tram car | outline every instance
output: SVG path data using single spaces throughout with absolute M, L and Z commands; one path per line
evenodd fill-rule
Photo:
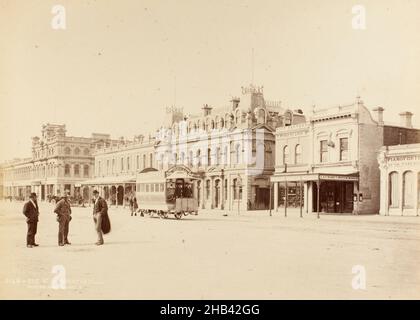
M 198 179 L 183 171 L 174 173 L 173 171 L 162 172 L 152 168 L 146 168 L 137 175 L 136 195 L 139 211 L 142 215 L 149 214 L 152 218 L 155 214 L 162 218 L 168 218 L 171 213 L 177 220 L 189 214 L 198 214 L 198 201 L 194 194 L 194 180 Z

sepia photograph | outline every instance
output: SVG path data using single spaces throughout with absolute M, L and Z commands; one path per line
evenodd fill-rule
M 187 318 L 199 315 L 260 315 L 263 300 L 420 300 L 420 0 L 176 0 L 0 0 L 0 300 L 178 300 L 177 304 L 162 303 L 156 311 L 161 315 L 180 315 Z M 208 301 L 200 307 L 185 301 Z M 236 300 L 236 304 L 210 302 Z

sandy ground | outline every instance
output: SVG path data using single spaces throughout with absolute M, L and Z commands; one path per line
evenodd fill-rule
M 50 204 L 42 204 L 37 240 L 41 247 L 29 249 L 25 246 L 26 224 L 21 211 L 22 203 L 0 202 L 0 299 L 245 299 L 381 299 L 420 298 L 420 217 L 340 216 L 323 216 L 318 220 L 313 216 L 305 215 L 303 219 L 292 213 L 286 218 L 279 212 L 270 217 L 266 211 L 242 214 L 232 213 L 225 217 L 219 212 L 202 212 L 197 216 L 190 216 L 180 220 L 130 216 L 127 209 L 111 207 L 112 232 L 105 237 L 105 246 L 95 247 L 96 236 L 93 226 L 91 208 L 74 208 L 69 237 L 72 246 L 57 247 L 57 223 Z M 352 287 L 353 274 L 352 267 L 360 264 L 366 272 L 366 288 L 357 290 Z M 63 266 L 65 271 L 66 289 L 53 289 L 52 284 L 56 283 L 57 277 L 52 271 L 55 265 Z

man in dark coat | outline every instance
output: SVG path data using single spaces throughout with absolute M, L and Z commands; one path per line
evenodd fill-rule
M 29 201 L 25 203 L 23 209 L 23 213 L 26 217 L 27 227 L 28 225 L 27 238 L 27 246 L 28 248 L 32 248 L 37 246 L 39 245 L 35 243 L 35 236 L 37 231 L 37 227 L 39 212 L 39 208 L 37 202 L 37 197 L 36 193 L 31 193 L 29 199 Z
M 99 196 L 99 192 L 96 190 L 93 191 L 94 202 L 93 213 L 93 217 L 98 238 L 96 245 L 103 245 L 104 243 L 103 237 L 103 233 L 107 233 L 110 231 L 110 227 L 108 213 L 108 207 L 106 202 L 103 198 Z M 106 230 L 103 230 L 105 224 Z
M 57 215 L 57 220 L 59 224 L 58 241 L 58 246 L 64 246 L 65 244 L 69 245 L 71 244 L 68 240 L 69 227 L 69 223 L 71 220 L 71 210 L 70 203 L 68 198 L 69 194 L 66 190 L 62 199 L 58 201 L 54 210 Z

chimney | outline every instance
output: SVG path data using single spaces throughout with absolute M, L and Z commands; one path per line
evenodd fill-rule
M 407 111 L 405 112 L 399 113 L 400 117 L 400 125 L 404 127 L 410 128 L 414 127 L 412 125 L 412 118 L 413 114 L 411 112 Z
M 207 116 L 211 114 L 212 107 L 211 107 L 207 104 L 206 104 L 202 107 L 203 111 L 203 116 Z
M 380 107 L 377 107 L 372 110 L 373 112 L 373 116 L 374 120 L 378 122 L 379 125 L 384 125 L 383 116 L 383 114 L 384 108 Z
M 240 98 L 238 97 L 233 97 L 231 101 L 232 103 L 232 111 L 233 111 L 238 107 L 240 102 Z

